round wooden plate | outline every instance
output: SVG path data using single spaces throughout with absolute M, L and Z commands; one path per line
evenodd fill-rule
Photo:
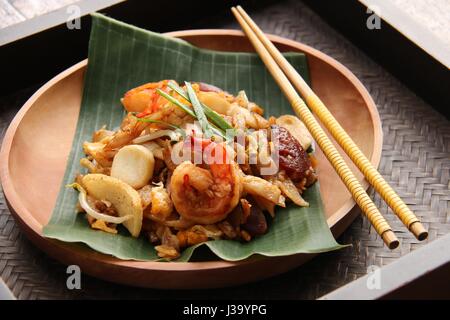
M 83 78 L 88 60 L 84 60 L 61 73 L 44 85 L 25 103 L 12 122 L 4 138 L 0 156 L 0 173 L 3 190 L 12 213 L 20 224 L 23 231 L 34 244 L 62 263 L 79 265 L 82 272 L 110 281 L 131 285 L 158 288 L 205 288 L 229 286 L 258 280 L 284 272 L 302 264 L 314 256 L 302 254 L 272 258 L 254 256 L 244 261 L 234 262 L 218 261 L 175 263 L 124 261 L 94 251 L 84 246 L 47 239 L 42 236 L 42 229 L 49 219 L 62 181 L 76 126 L 82 96 Z M 301 43 L 275 36 L 269 38 L 283 51 L 303 52 L 307 55 L 313 89 L 376 167 L 379 163 L 382 143 L 382 134 L 379 116 L 373 100 L 358 79 L 345 67 L 325 54 Z M 358 214 L 358 210 L 351 210 L 355 203 L 323 154 L 318 150 L 317 155 L 319 162 L 318 169 L 322 195 L 325 206 L 328 224 L 337 238 Z M 250 43 L 239 30 L 191 30 L 168 33 L 172 36 L 182 38 L 199 47 L 224 51 L 253 51 Z M 368 185 L 356 168 L 351 165 L 366 188 Z

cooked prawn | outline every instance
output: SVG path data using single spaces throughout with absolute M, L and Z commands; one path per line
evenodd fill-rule
M 137 112 L 150 114 L 157 110 L 161 100 L 160 96 L 156 94 L 156 89 L 162 89 L 164 90 L 167 86 L 169 80 L 162 80 L 164 81 L 157 82 L 147 83 L 127 91 L 121 101 L 125 109 L 129 112 Z
M 168 80 L 157 82 L 149 83 L 142 85 L 127 91 L 121 101 L 126 110 L 129 112 L 122 122 L 119 131 L 117 131 L 105 146 L 104 150 L 110 150 L 122 147 L 130 143 L 134 139 L 140 135 L 144 129 L 148 127 L 149 123 L 138 121 L 132 112 L 139 112 L 138 117 L 143 117 L 149 115 L 152 120 L 160 120 L 162 117 L 162 112 L 159 111 L 162 98 L 156 93 L 156 89 L 165 89 L 167 86 Z
M 146 84 L 130 90 L 125 94 L 121 101 L 125 108 L 129 112 L 122 122 L 120 129 L 109 140 L 105 146 L 104 150 L 111 150 L 123 147 L 142 134 L 145 129 L 152 127 L 152 123 L 140 121 L 136 118 L 144 118 L 150 120 L 156 120 L 179 126 L 192 121 L 192 117 L 179 108 L 168 101 L 163 97 L 156 93 L 156 89 L 167 91 L 167 84 L 170 80 L 166 80 L 158 82 Z M 175 98 L 182 99 L 180 96 L 175 95 Z M 133 112 L 139 112 L 135 117 Z
M 234 161 L 227 159 L 226 149 L 224 145 L 209 141 L 203 140 L 203 147 L 212 147 L 211 151 L 211 155 L 215 159 L 210 159 L 209 168 L 207 169 L 195 165 L 190 161 L 185 161 L 176 167 L 171 177 L 170 186 L 171 197 L 174 205 L 181 217 L 196 223 L 205 224 L 212 224 L 222 220 L 236 207 L 239 201 L 242 190 L 242 185 L 238 167 Z M 220 152 L 225 157 L 222 159 L 216 159 L 215 155 Z
M 111 150 L 119 148 L 131 143 L 133 139 L 137 138 L 149 124 L 145 122 L 139 121 L 134 117 L 132 113 L 128 113 L 122 122 L 120 128 L 112 137 L 104 147 L 104 150 Z

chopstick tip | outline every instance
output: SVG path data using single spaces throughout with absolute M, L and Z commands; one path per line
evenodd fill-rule
M 382 234 L 383 241 L 384 241 L 390 250 L 396 249 L 399 245 L 399 241 L 396 236 L 392 230 L 388 230 Z
M 419 241 L 422 241 L 428 238 L 428 232 L 419 221 L 412 223 L 409 229 L 415 236 Z

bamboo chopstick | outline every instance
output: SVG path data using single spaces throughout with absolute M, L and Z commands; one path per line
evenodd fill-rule
M 345 131 L 319 98 L 308 85 L 301 76 L 290 64 L 243 9 L 238 5 L 237 10 L 247 24 L 264 46 L 275 61 L 295 87 L 305 99 L 306 103 L 312 110 L 329 131 L 338 143 L 363 174 L 367 180 L 381 196 L 392 209 L 394 213 L 398 216 L 403 223 L 415 236 L 419 240 L 427 239 L 428 233 L 419 220 L 381 175 Z
M 286 76 L 273 59 L 268 51 L 237 10 L 233 6 L 232 11 L 245 33 L 269 71 L 289 101 L 296 113 L 304 123 L 325 155 L 332 165 L 345 185 L 352 195 L 355 201 L 360 207 L 383 240 L 390 249 L 394 249 L 399 245 L 399 241 L 389 225 L 365 191 L 331 141 L 325 133 L 304 102 L 300 97 Z

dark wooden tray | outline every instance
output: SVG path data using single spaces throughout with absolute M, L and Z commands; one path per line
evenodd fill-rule
M 447 44 L 422 25 L 414 20 L 392 2 L 383 0 L 355 0 L 341 1 L 319 0 L 304 0 L 307 4 L 334 28 L 343 34 L 368 55 L 391 72 L 419 96 L 425 100 L 434 108 L 449 118 L 450 95 L 448 89 L 450 82 L 450 48 Z M 381 21 L 379 28 L 367 28 L 367 20 L 375 13 L 369 9 L 375 7 L 380 11 Z
M 80 0 L 73 4 L 79 8 L 81 16 L 79 29 L 67 27 L 67 22 L 71 16 L 66 6 L 50 12 L 1 29 L 0 36 L 0 68 L 3 78 L 9 81 L 3 81 L 0 90 L 0 96 L 4 95 L 34 84 L 41 84 L 72 65 L 84 59 L 87 55 L 88 42 L 90 29 L 90 13 L 98 11 L 125 22 L 131 23 L 140 27 L 158 32 L 166 32 L 187 29 L 191 25 L 204 17 L 220 14 L 233 5 L 240 3 L 249 7 L 262 6 L 270 1 L 264 0 L 260 1 L 248 0 L 210 1 L 206 0 L 188 1 L 161 1 L 156 4 L 152 1 L 128 0 L 102 0 L 98 1 Z
M 74 298 L 195 298 L 315 299 L 366 275 L 369 266 L 383 267 L 397 261 L 402 262 L 404 256 L 419 248 L 429 249 L 427 244 L 450 233 L 450 220 L 448 215 L 450 204 L 449 178 L 450 162 L 450 123 L 388 72 L 342 36 L 303 3 L 296 1 L 281 1 L 275 4 L 269 2 L 246 9 L 265 31 L 305 43 L 330 55 L 348 67 L 363 83 L 376 103 L 382 121 L 384 141 L 380 170 L 382 174 L 421 218 L 430 232 L 429 240 L 419 243 L 408 232 L 398 234 L 401 241 L 400 247 L 394 252 L 385 249 L 366 219 L 359 217 L 339 239 L 340 242 L 353 244 L 350 248 L 321 256 L 300 268 L 265 281 L 226 289 L 202 291 L 185 291 L 179 292 L 130 288 L 106 282 L 82 275 L 82 290 L 67 290 L 66 285 L 66 268 L 35 248 L 22 234 L 7 208 L 3 198 L 0 199 L 0 275 L 17 298 L 23 299 Z M 34 86 L 4 97 L 0 101 L 0 137 L 16 112 L 38 87 Z M 177 28 L 239 28 L 226 8 L 217 13 Z M 376 203 L 395 230 L 403 230 L 403 226 L 387 208 L 378 196 L 372 194 Z M 439 276 L 441 264 L 433 262 L 430 272 Z M 431 296 L 432 288 L 419 292 L 421 297 Z M 431 247 L 428 254 L 434 257 L 438 254 Z M 58 73 L 55 69 L 43 82 Z M 54 61 L 55 65 L 68 67 L 58 61 Z M 9 60 L 2 60 L 2 66 Z M 412 282 L 417 276 L 410 276 Z

